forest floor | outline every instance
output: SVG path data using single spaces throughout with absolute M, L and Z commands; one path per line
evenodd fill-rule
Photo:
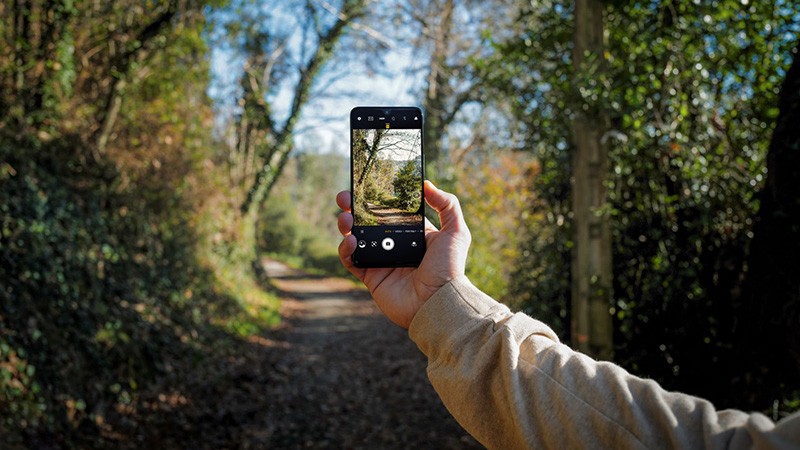
M 133 411 L 114 421 L 113 433 L 105 435 L 119 448 L 259 449 L 264 448 L 296 449 L 305 448 L 393 449 L 410 448 L 462 449 L 481 448 L 450 416 L 433 390 L 425 374 L 426 359 L 407 336 L 407 332 L 392 324 L 380 314 L 366 291 L 347 279 L 312 276 L 272 260 L 266 260 L 263 266 L 281 296 L 283 323 L 280 327 L 241 341 L 241 348 L 228 352 L 230 356 L 214 365 L 194 370 L 180 390 L 165 386 L 158 392 L 143 395 Z
M 369 213 L 373 215 L 377 220 L 379 225 L 419 225 L 422 221 L 422 217 L 420 214 L 412 213 L 395 208 L 368 203 Z

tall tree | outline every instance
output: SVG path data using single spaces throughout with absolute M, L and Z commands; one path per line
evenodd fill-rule
M 751 242 L 753 221 L 760 204 L 754 194 L 764 182 L 766 158 L 782 75 L 789 67 L 798 30 L 796 20 L 800 4 L 722 0 L 714 4 L 682 0 L 668 2 L 606 1 L 606 70 L 588 80 L 573 81 L 573 68 L 567 65 L 572 46 L 573 1 L 543 0 L 536 2 L 520 1 L 519 25 L 513 37 L 497 43 L 498 55 L 485 60 L 487 83 L 515 105 L 516 121 L 524 127 L 527 143 L 541 161 L 542 174 L 534 180 L 537 195 L 531 207 L 532 224 L 511 287 L 514 297 L 526 301 L 526 310 L 553 323 L 562 336 L 569 336 L 571 287 L 567 276 L 573 247 L 570 199 L 574 143 L 570 126 L 574 111 L 586 103 L 603 107 L 609 116 L 607 132 L 611 166 L 607 174 L 608 211 L 613 235 L 613 273 L 614 359 L 629 369 L 656 379 L 669 387 L 713 398 L 719 405 L 749 407 L 738 400 L 741 389 L 734 389 L 720 376 L 743 359 L 732 349 L 733 306 L 739 300 L 748 266 L 744 260 Z
M 423 138 L 424 143 L 427 172 L 443 181 L 447 178 L 445 171 L 450 165 L 447 155 L 453 143 L 448 141 L 451 126 L 467 104 L 484 106 L 480 102 L 484 97 L 481 80 L 476 76 L 472 62 L 487 51 L 486 34 L 505 26 L 505 17 L 496 15 L 497 9 L 508 5 L 506 0 L 497 0 L 480 2 L 473 0 L 414 0 L 398 2 L 398 11 L 383 19 L 408 25 L 395 30 L 396 41 L 411 47 L 423 62 L 412 66 L 410 71 L 424 80 L 422 88 L 422 104 L 426 120 Z
M 577 110 L 573 123 L 573 135 L 575 150 L 573 156 L 572 191 L 574 234 L 572 273 L 572 343 L 578 350 L 602 359 L 612 359 L 613 353 L 611 314 L 609 314 L 612 284 L 611 237 L 608 215 L 602 212 L 607 202 L 605 182 L 608 168 L 608 150 L 604 137 L 607 127 L 607 120 L 601 108 L 584 102 L 583 108 Z M 595 80 L 604 67 L 604 3 L 600 0 L 576 0 L 574 14 L 573 62 L 579 82 L 578 89 L 584 89 L 582 83 Z
M 377 158 L 378 154 L 381 149 L 381 140 L 386 131 L 383 129 L 378 129 L 374 131 L 374 136 L 371 144 L 367 144 L 365 141 L 357 143 L 356 146 L 358 148 L 362 147 L 366 149 L 366 156 L 364 157 L 364 167 L 354 171 L 354 176 L 358 185 L 361 185 L 369 174 Z M 364 140 L 363 133 L 360 133 L 360 139 Z M 354 153 L 354 159 L 357 157 Z
M 240 206 L 242 212 L 247 213 L 260 207 L 268 197 L 272 188 L 284 169 L 293 148 L 293 138 L 296 125 L 303 109 L 309 102 L 314 84 L 323 69 L 333 56 L 335 47 L 345 34 L 349 27 L 366 12 L 366 0 L 344 0 L 338 11 L 325 2 L 323 8 L 317 8 L 307 3 L 305 9 L 305 30 L 301 33 L 304 39 L 299 50 L 295 56 L 296 65 L 294 69 L 295 81 L 291 91 L 292 99 L 288 114 L 282 122 L 272 118 L 260 121 L 267 137 L 255 143 L 255 152 L 259 162 L 252 177 L 245 198 Z M 249 72 L 242 75 L 248 79 L 244 84 L 253 85 L 248 97 L 243 98 L 246 110 L 249 102 L 255 102 L 262 114 L 270 114 L 270 109 L 267 104 L 269 95 L 275 94 L 276 90 L 269 76 L 253 77 Z M 269 58 L 256 58 L 251 60 L 256 62 L 250 69 L 256 73 L 270 74 L 276 55 L 274 50 Z M 261 32 L 264 41 L 273 43 L 271 30 Z M 263 49 L 255 49 L 257 55 L 263 53 Z M 325 16 L 332 16 L 334 21 L 325 20 Z M 289 36 L 277 37 L 283 41 Z M 273 47 L 280 48 L 283 42 Z
M 794 61 L 787 73 L 780 93 L 779 106 L 780 111 L 767 156 L 767 176 L 764 188 L 759 195 L 760 207 L 755 220 L 742 306 L 739 310 L 740 331 L 738 344 L 744 351 L 748 377 L 741 377 L 748 385 L 748 400 L 755 408 L 764 409 L 772 405 L 773 400 L 800 389 L 800 307 L 800 182 L 800 89 L 800 44 L 794 50 Z
M 423 105 L 426 115 L 426 126 L 424 132 L 424 142 L 426 142 L 426 155 L 428 162 L 431 166 L 438 160 L 441 152 L 442 140 L 444 129 L 461 106 L 457 104 L 451 109 L 447 108 L 446 101 L 453 94 L 449 78 L 452 74 L 448 61 L 454 24 L 455 0 L 445 0 L 441 2 L 431 2 L 431 6 L 439 10 L 439 14 L 431 15 L 419 20 L 421 25 L 428 30 L 428 35 L 432 42 L 429 71 L 426 76 L 426 87 Z

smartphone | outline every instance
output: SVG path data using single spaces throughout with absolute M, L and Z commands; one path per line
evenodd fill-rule
M 424 213 L 425 204 L 423 190 L 424 158 L 422 137 L 423 117 L 421 109 L 416 107 L 364 107 L 355 107 L 350 113 L 351 145 L 351 209 L 354 219 L 352 234 L 357 238 L 357 247 L 352 257 L 354 265 L 361 268 L 388 267 L 417 267 L 425 254 Z

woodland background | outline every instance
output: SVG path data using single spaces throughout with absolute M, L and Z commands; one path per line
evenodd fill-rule
M 460 197 L 474 238 L 467 275 L 488 294 L 549 323 L 569 343 L 583 319 L 573 315 L 578 282 L 590 287 L 590 308 L 603 340 L 589 350 L 675 389 L 710 398 L 719 406 L 763 411 L 776 418 L 800 408 L 800 112 L 800 7 L 791 1 L 694 0 L 508 0 L 172 1 L 8 0 L 0 3 L 0 442 L 35 446 L 45 441 L 87 447 L 104 429 L 105 418 L 134 401 L 142 389 L 176 376 L 176 368 L 202 364 L 236 341 L 279 323 L 279 299 L 269 290 L 257 260 L 265 253 L 323 273 L 344 274 L 336 256 L 335 193 L 349 185 L 346 134 L 334 145 L 313 130 L 321 121 L 345 121 L 350 108 L 320 118 L 324 102 L 372 103 L 346 81 L 354 73 L 415 78 L 410 94 L 426 113 L 425 144 L 427 177 Z M 588 217 L 590 236 L 609 252 L 602 274 L 575 272 L 577 217 Z M 583 164 L 582 142 L 605 152 L 588 166 L 603 195 L 593 207 L 576 209 L 575 169 Z M 215 51 L 231 57 L 224 77 L 211 66 Z

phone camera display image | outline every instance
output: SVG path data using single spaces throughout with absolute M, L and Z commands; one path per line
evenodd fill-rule
M 357 240 L 357 247 L 353 255 L 353 262 L 358 267 L 409 267 L 418 266 L 425 252 L 423 180 L 424 168 L 421 111 L 414 107 L 358 107 L 351 111 L 351 175 L 352 211 L 354 218 L 353 234 Z M 360 122 L 357 118 L 364 115 L 375 117 L 377 121 Z

